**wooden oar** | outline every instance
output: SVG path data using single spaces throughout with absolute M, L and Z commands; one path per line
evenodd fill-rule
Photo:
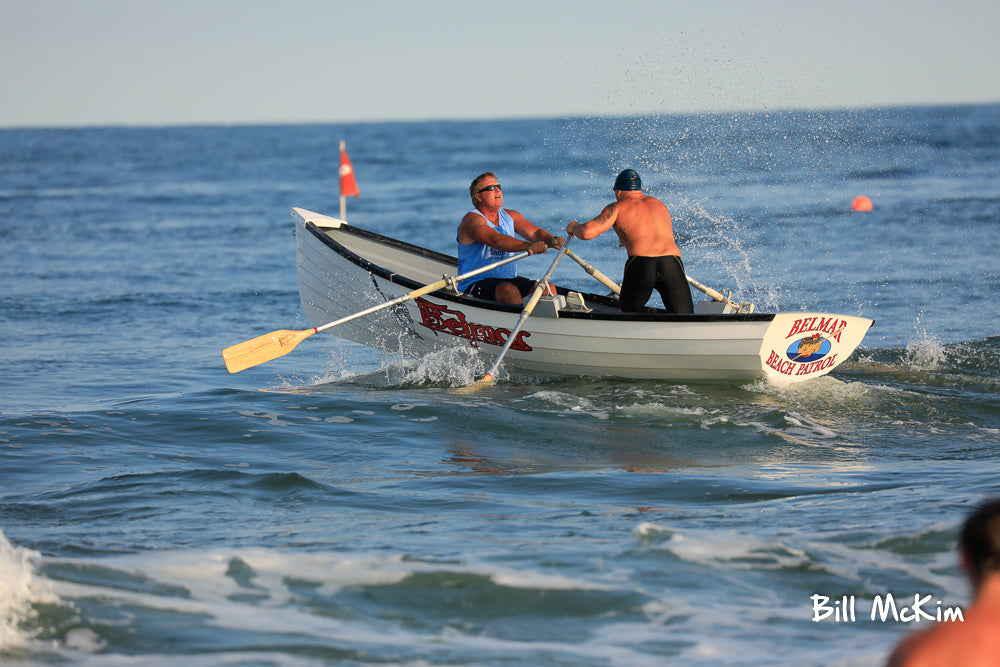
M 755 308 L 753 303 L 738 304 L 729 297 L 707 286 L 686 275 L 688 283 L 714 300 L 728 305 L 733 308 L 738 312 L 745 310 L 749 313 L 753 313 Z
M 724 303 L 734 308 L 739 312 L 742 309 L 748 309 L 748 312 L 753 312 L 754 308 L 753 304 L 738 304 L 730 298 L 690 277 L 686 276 L 687 282 L 694 287 L 716 301 Z M 567 251 L 567 256 L 577 261 L 584 270 L 615 293 L 620 295 L 621 290 L 620 286 L 585 260 L 581 258 L 571 251 Z
M 575 261 L 590 275 L 610 289 L 616 294 L 620 294 L 621 289 L 619 285 L 588 262 L 571 251 L 567 250 L 566 255 Z
M 502 360 L 520 331 L 524 323 L 531 313 L 545 290 L 552 275 L 561 258 L 568 250 L 568 245 L 572 237 L 567 237 L 564 241 L 550 267 L 543 277 L 538 281 L 528 302 L 525 306 L 515 326 L 511 331 L 501 351 L 491 367 L 483 377 L 471 385 L 457 389 L 454 393 L 471 393 L 494 383 L 496 373 Z
M 258 365 L 289 353 L 304 339 L 319 332 L 378 311 L 433 292 L 477 275 L 529 256 L 529 252 L 525 251 L 499 261 L 455 277 L 445 276 L 440 280 L 396 298 L 326 324 L 305 330 L 278 330 L 235 345 L 223 350 L 223 356 L 228 372 L 233 373 Z

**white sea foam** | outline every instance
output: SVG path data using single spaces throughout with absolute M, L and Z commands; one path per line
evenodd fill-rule
M 683 405 L 671 405 L 660 402 L 652 402 L 648 403 L 636 403 L 619 406 L 618 410 L 621 414 L 629 416 L 673 419 L 699 418 L 707 414 L 707 410 L 703 407 Z
M 557 413 L 586 415 L 601 420 L 610 419 L 610 414 L 606 409 L 598 407 L 593 401 L 583 396 L 554 390 L 541 390 L 526 396 L 526 399 L 539 403 L 552 405 Z
M 666 550 L 685 561 L 702 564 L 723 564 L 728 568 L 753 569 L 772 569 L 804 566 L 810 562 L 808 555 L 802 550 L 777 541 L 735 531 L 715 531 L 679 530 L 655 523 L 643 522 L 636 527 L 635 535 L 643 540 L 656 542 L 659 548 Z
M 512 588 L 550 590 L 617 590 L 616 586 L 600 582 L 583 580 L 578 576 L 571 577 L 560 575 L 547 574 L 535 571 L 504 569 L 493 573 L 490 578 L 496 584 Z
M 283 635 L 295 636 L 305 644 L 386 647 L 417 659 L 429 650 L 449 647 L 464 650 L 535 652 L 583 656 L 603 655 L 611 664 L 656 664 L 653 660 L 612 636 L 596 637 L 585 645 L 554 640 L 516 640 L 469 633 L 446 625 L 418 630 L 407 625 L 316 613 L 300 598 L 303 587 L 313 596 L 330 596 L 347 587 L 396 585 L 415 574 L 444 572 L 485 576 L 498 586 L 546 591 L 619 591 L 630 587 L 627 574 L 606 571 L 589 578 L 518 569 L 481 562 L 448 562 L 418 561 L 400 554 L 362 553 L 298 553 L 260 548 L 227 551 L 168 551 L 112 556 L 85 565 L 103 570 L 95 584 L 58 580 L 52 582 L 62 599 L 76 600 L 81 608 L 109 604 L 123 611 L 120 619 L 105 615 L 100 620 L 101 627 L 115 625 L 132 632 L 143 628 L 133 610 L 144 610 L 142 616 L 156 618 L 161 612 L 174 621 L 180 616 L 198 617 L 203 625 L 223 631 L 259 633 L 261 647 L 266 647 L 270 636 L 283 647 Z M 98 658 L 113 662 L 117 657 L 106 655 L 104 642 L 89 628 L 68 631 L 64 641 L 47 648 L 78 664 L 98 664 Z M 280 664 L 297 664 L 298 657 L 268 653 L 265 648 L 262 653 Z M 160 659 L 150 655 L 143 664 L 172 664 L 169 654 Z M 220 651 L 212 665 L 240 661 Z M 53 559 L 53 564 L 80 565 L 79 561 Z M 121 585 L 107 586 L 116 576 L 120 572 Z M 142 587 L 131 588 L 129 581 L 145 581 Z M 200 665 L 198 654 L 185 661 Z M 245 661 L 247 652 L 237 652 Z M 657 612 L 669 617 L 675 613 Z
M 236 594 L 253 590 L 260 592 L 267 606 L 279 606 L 289 603 L 289 580 L 309 582 L 315 589 L 329 595 L 348 587 L 398 584 L 413 574 L 443 572 L 485 575 L 498 584 L 514 588 L 530 588 L 544 590 L 609 590 L 615 587 L 597 580 L 587 581 L 580 578 L 512 568 L 477 562 L 445 563 L 415 560 L 399 554 L 364 553 L 297 553 L 261 548 L 245 548 L 229 552 L 207 551 L 169 551 L 107 557 L 100 561 L 101 566 L 164 584 L 169 590 L 182 589 L 186 592 L 180 599 L 183 606 L 192 601 L 211 602 L 230 600 Z M 90 587 L 84 585 L 59 583 L 58 587 L 68 587 L 79 593 Z M 232 574 L 234 567 L 245 570 L 247 575 L 243 581 Z
M 894 554 L 888 549 L 873 549 L 869 543 L 856 547 L 830 539 L 828 534 L 821 537 L 800 533 L 784 537 L 775 535 L 765 536 L 738 531 L 712 531 L 678 527 L 652 522 L 642 522 L 634 528 L 633 533 L 637 540 L 652 548 L 666 551 L 685 561 L 722 569 L 766 570 L 805 567 L 826 572 L 844 581 L 859 582 L 868 579 L 866 572 L 877 572 L 886 578 L 897 576 L 945 590 L 963 590 L 964 584 L 960 577 L 946 573 L 955 563 L 955 555 L 938 554 L 927 560 Z M 950 529 L 949 525 L 941 525 L 940 530 Z
M 806 403 L 810 405 L 837 404 L 865 399 L 871 395 L 871 389 L 868 385 L 858 382 L 845 382 L 837 378 L 827 375 L 804 382 L 781 385 L 774 384 L 766 380 L 759 380 L 745 386 L 749 391 L 782 399 Z
M 21 646 L 29 642 L 33 633 L 24 627 L 38 616 L 34 608 L 34 603 L 53 603 L 58 601 L 46 581 L 37 574 L 34 562 L 40 557 L 39 553 L 11 544 L 0 530 L 0 651 Z

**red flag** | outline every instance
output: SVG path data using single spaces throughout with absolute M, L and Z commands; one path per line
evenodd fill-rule
M 340 143 L 340 164 L 339 168 L 340 182 L 340 194 L 342 197 L 351 196 L 359 196 L 360 194 L 357 184 L 353 168 L 345 148 L 344 142 Z

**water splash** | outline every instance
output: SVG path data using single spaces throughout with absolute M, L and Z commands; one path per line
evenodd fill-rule
M 947 356 L 946 349 L 936 337 L 930 335 L 924 331 L 919 338 L 907 343 L 903 365 L 906 369 L 914 371 L 932 371 L 937 370 L 945 366 L 947 362 Z
M 732 290 L 736 301 L 756 301 L 757 309 L 771 311 L 778 309 L 778 293 L 761 283 L 751 255 L 747 248 L 752 235 L 747 228 L 731 218 L 710 211 L 704 201 L 681 197 L 677 199 L 676 216 L 684 218 L 684 229 L 691 234 L 684 243 L 685 264 L 690 265 L 700 272 L 704 271 L 708 274 L 698 280 L 718 283 L 710 286 L 720 291 Z
M 486 369 L 483 361 L 472 348 L 452 347 L 430 353 L 399 369 L 402 373 L 400 379 L 401 383 L 406 384 L 458 387 L 466 386 L 475 382 Z

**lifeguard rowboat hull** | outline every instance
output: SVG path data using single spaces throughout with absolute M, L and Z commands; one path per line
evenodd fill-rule
M 623 315 L 612 298 L 595 294 L 570 293 L 557 287 L 560 297 L 538 303 L 504 358 L 505 366 L 543 374 L 699 381 L 746 381 L 765 378 L 777 383 L 801 381 L 827 374 L 850 356 L 874 322 L 866 318 L 825 313 L 727 313 L 676 315 L 659 312 Z M 457 273 L 457 259 L 355 227 L 338 219 L 296 208 L 297 273 L 302 307 L 311 326 L 319 326 L 393 299 Z M 450 287 L 343 324 L 329 330 L 336 335 L 372 347 L 416 358 L 456 344 L 478 350 L 488 362 L 496 357 L 520 315 L 521 308 L 468 297 Z

